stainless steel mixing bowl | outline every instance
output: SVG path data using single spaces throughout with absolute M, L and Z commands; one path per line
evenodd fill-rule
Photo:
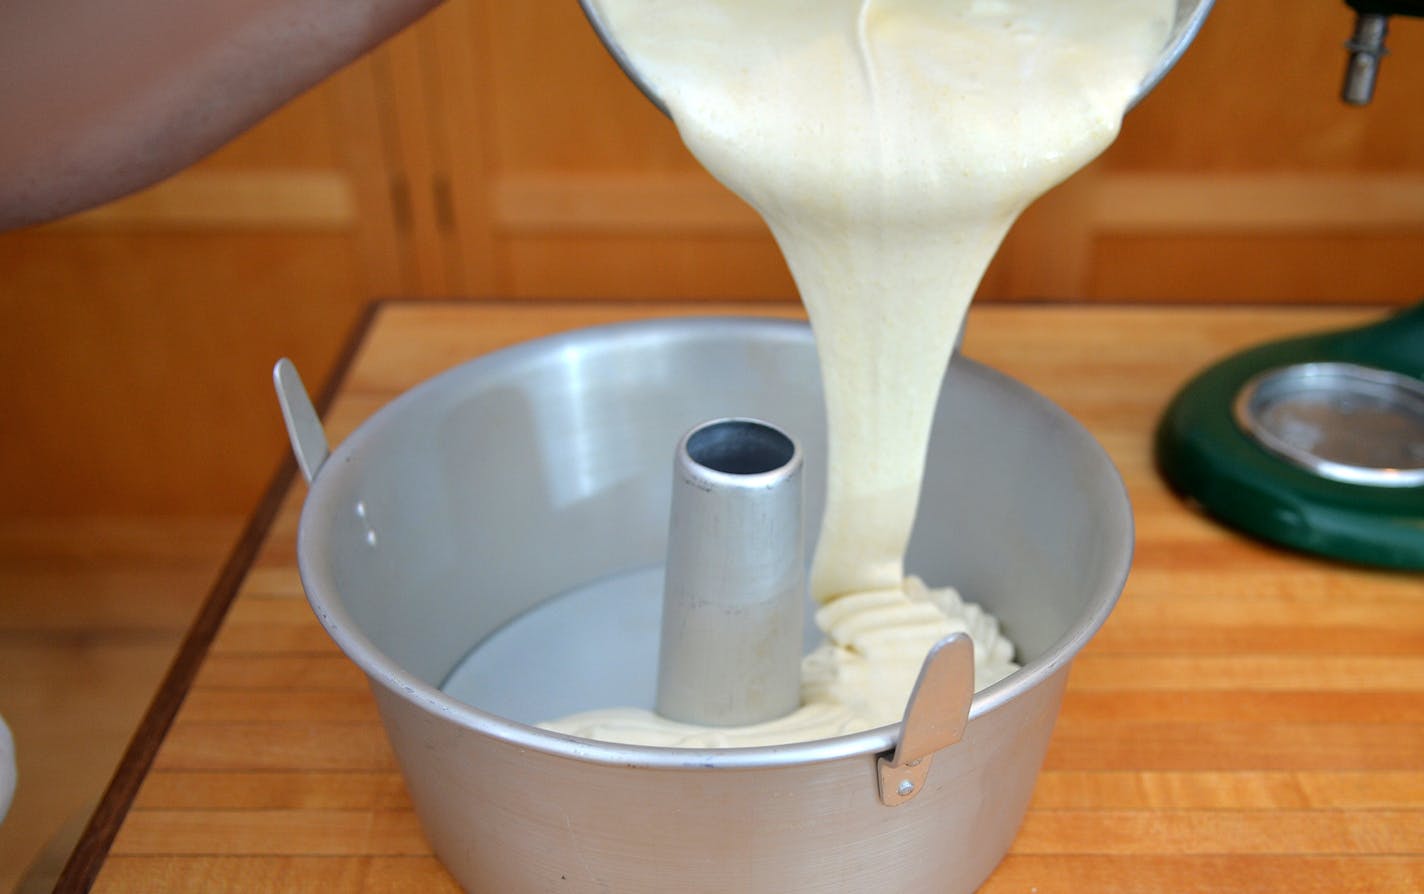
M 1198 33 L 1212 7 L 1214 0 L 1178 0 L 1171 29 L 1156 63 L 1144 78 L 1129 107 L 1135 106 L 1156 87 L 1177 62 Z M 581 8 L 598 38 L 623 72 L 647 99 L 666 115 L 670 112 L 664 101 L 642 76 L 631 59 L 614 37 L 599 7 L 597 0 L 580 0 Z
M 934 584 L 952 584 L 997 615 L 1017 645 L 1023 669 L 974 697 L 965 738 L 937 754 L 926 784 L 914 799 L 892 808 L 878 798 L 876 758 L 896 745 L 899 725 L 785 747 L 697 750 L 620 746 L 554 734 L 452 699 L 438 686 L 473 646 L 532 608 L 580 585 L 661 563 L 666 541 L 669 451 L 693 424 L 730 415 L 772 420 L 799 441 L 805 454 L 808 532 L 815 532 L 821 509 L 826 444 L 812 335 L 804 324 L 755 319 L 708 318 L 651 321 L 574 332 L 517 346 L 466 363 L 415 388 L 375 414 L 317 469 L 299 524 L 299 565 L 312 607 L 335 641 L 366 673 L 411 796 L 434 850 L 461 884 L 475 892 L 969 892 L 981 883 L 1004 855 L 1022 821 L 1055 721 L 1071 661 L 1106 618 L 1127 575 L 1132 543 L 1131 512 L 1120 478 L 1093 438 L 1062 411 L 1018 383 L 960 356 L 953 362 L 942 395 L 909 569 Z M 561 643 L 546 649 L 557 680 L 581 674 Z

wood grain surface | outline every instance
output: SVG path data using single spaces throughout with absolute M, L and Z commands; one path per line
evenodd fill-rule
M 1126 478 L 1138 520 L 1138 550 L 1126 591 L 1110 621 L 1078 659 L 1030 812 L 1009 855 L 983 889 L 987 892 L 1395 892 L 1424 890 L 1424 578 L 1326 563 L 1245 540 L 1197 516 L 1166 490 L 1152 469 L 1149 434 L 1171 393 L 1194 371 L 1236 348 L 1281 336 L 1369 321 L 1377 314 L 1356 309 L 998 306 L 973 310 L 965 352 L 1008 372 L 1066 407 L 1101 440 Z M 305 488 L 286 493 L 176 715 L 101 867 L 95 887 L 100 892 L 231 891 L 391 892 L 458 891 L 423 839 L 361 674 L 328 641 L 304 602 L 295 566 L 295 524 Z M 395 394 L 463 359 L 537 335 L 605 321 L 693 312 L 798 314 L 794 305 L 659 305 L 586 303 L 533 306 L 505 303 L 389 303 L 380 308 L 326 418 L 333 443 Z

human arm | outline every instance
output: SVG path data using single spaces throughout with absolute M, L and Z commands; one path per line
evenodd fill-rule
M 0 5 L 0 231 L 50 220 L 117 198 L 161 180 L 209 154 L 282 105 L 419 17 L 440 0 L 96 0 L 8 0 Z

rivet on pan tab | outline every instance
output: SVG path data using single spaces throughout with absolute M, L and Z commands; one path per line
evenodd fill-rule
M 891 757 L 880 757 L 877 762 L 880 800 L 887 806 L 899 806 L 912 798 L 924 788 L 934 753 L 960 740 L 966 727 L 974 692 L 974 665 L 972 640 L 964 633 L 955 633 L 938 642 L 928 653 L 908 703 L 902 723 L 900 741 Z

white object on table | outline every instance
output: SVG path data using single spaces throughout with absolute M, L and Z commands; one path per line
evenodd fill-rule
M 4 820 L 12 801 L 15 788 L 17 775 L 14 740 L 2 717 L 0 717 L 0 823 Z

